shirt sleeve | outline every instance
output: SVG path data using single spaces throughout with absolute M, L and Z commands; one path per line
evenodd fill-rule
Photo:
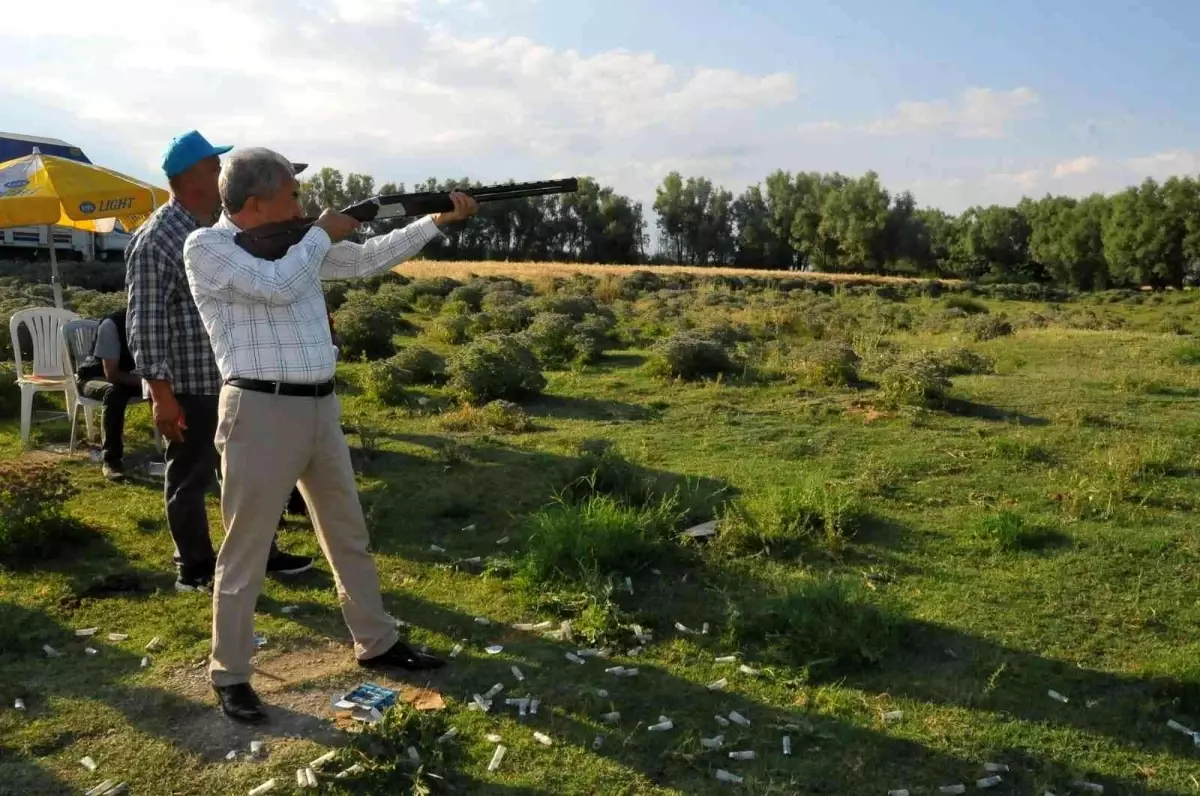
M 121 355 L 120 335 L 115 323 L 110 319 L 104 319 L 98 328 L 96 341 L 93 353 L 97 360 L 109 359 L 114 360 L 119 360 Z
M 415 255 L 431 240 L 440 233 L 431 216 L 427 216 L 415 222 L 386 234 L 374 237 L 361 244 L 345 241 L 331 247 L 325 257 L 320 269 L 321 278 L 327 280 L 347 279 L 366 276 L 393 267 Z
M 273 305 L 288 305 L 299 299 L 316 280 L 319 266 L 332 244 L 324 229 L 315 226 L 279 260 L 259 259 L 237 245 L 232 237 L 215 228 L 200 229 L 189 234 L 184 247 L 184 259 L 188 281 L 194 297 L 209 296 L 233 303 L 265 303 Z
M 145 380 L 170 381 L 172 376 L 169 361 L 170 340 L 168 318 L 170 283 L 165 274 L 166 260 L 164 253 L 151 241 L 143 241 L 129 252 L 127 263 L 128 305 L 128 330 L 130 350 L 135 362 L 135 372 Z

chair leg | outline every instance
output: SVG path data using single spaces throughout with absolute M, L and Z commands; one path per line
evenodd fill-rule
M 78 414 L 79 404 L 76 402 L 74 409 L 70 413 L 70 423 L 71 427 L 69 447 L 69 454 L 73 454 L 75 449 L 76 437 L 76 433 L 78 422 Z
M 30 433 L 32 413 L 32 407 L 34 391 L 31 384 L 21 384 L 21 423 L 20 430 L 22 447 L 28 446 Z
M 87 434 L 86 439 L 90 444 L 95 439 L 94 426 L 94 418 L 95 408 L 91 406 L 83 406 L 86 430 Z

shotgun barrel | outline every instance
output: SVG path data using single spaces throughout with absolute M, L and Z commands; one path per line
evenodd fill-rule
M 449 191 L 378 195 L 345 208 L 342 212 L 364 223 L 392 218 L 419 216 L 454 210 Z M 235 237 L 236 244 L 253 255 L 262 259 L 276 260 L 284 256 L 290 248 L 300 242 L 317 219 L 313 218 L 301 218 L 259 226 L 239 232 Z M 578 178 L 565 179 L 456 189 L 468 194 L 481 203 L 576 192 L 578 188 Z

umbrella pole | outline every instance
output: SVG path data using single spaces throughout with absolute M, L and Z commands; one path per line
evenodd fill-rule
M 50 250 L 51 278 L 56 308 L 61 309 L 64 307 L 62 289 L 60 282 L 53 231 L 53 227 L 48 225 L 47 230 L 48 239 Z

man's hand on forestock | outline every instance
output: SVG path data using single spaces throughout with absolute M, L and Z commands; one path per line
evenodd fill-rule
M 325 209 L 314 225 L 326 231 L 332 242 L 337 243 L 350 237 L 363 223 L 348 215 L 329 209 Z
M 465 220 L 476 213 L 478 209 L 478 203 L 474 198 L 462 192 L 454 191 L 450 193 L 450 198 L 454 206 L 454 210 L 433 215 L 434 221 L 439 227 L 447 224 Z

